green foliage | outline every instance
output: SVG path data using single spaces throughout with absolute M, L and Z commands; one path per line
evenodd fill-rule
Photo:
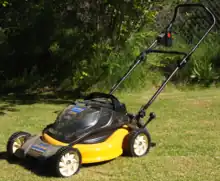
M 3 7 L 6 7 L 10 4 L 8 3 L 10 2 L 1 0 L 0 3 Z
M 96 69 L 91 70 L 96 72 L 94 73 L 98 76 L 97 72 L 99 71 L 102 79 L 92 86 L 92 88 L 101 89 L 106 91 L 110 89 L 110 87 L 114 85 L 116 80 L 120 78 L 123 74 L 127 72 L 128 68 L 132 65 L 136 58 L 140 53 L 140 51 L 144 49 L 151 42 L 155 35 L 155 32 L 149 31 L 142 31 L 131 34 L 130 37 L 126 41 L 122 49 L 117 49 L 109 48 L 108 44 L 103 47 L 105 49 L 111 49 L 107 57 L 106 52 L 100 49 L 96 53 L 92 61 L 96 63 L 100 62 L 99 66 L 96 64 Z M 148 73 L 150 66 L 155 62 L 151 61 L 147 63 L 143 62 L 132 74 L 132 76 L 128 77 L 128 81 L 125 81 L 121 87 L 121 88 L 134 90 L 139 89 L 152 81 L 155 81 L 155 79 L 151 79 L 151 81 L 146 81 L 146 77 L 153 76 Z
M 161 30 L 172 15 L 171 8 L 178 3 L 182 3 L 183 1 L 170 0 L 165 2 L 161 0 L 153 1 L 144 1 L 140 0 L 132 1 L 116 1 L 112 0 L 100 1 L 61 0 L 35 1 L 17 0 L 6 1 L 2 0 L 0 13 L 5 16 L 0 18 L 0 57 L 1 61 L 0 65 L 1 89 L 8 87 L 19 87 L 19 85 L 30 88 L 35 89 L 46 85 L 50 87 L 65 89 L 80 89 L 84 91 L 91 89 L 99 89 L 106 90 L 110 88 L 120 76 L 125 73 L 136 57 L 145 48 L 152 42 L 157 34 Z M 146 60 L 141 64 L 121 87 L 130 90 L 139 89 L 147 85 L 153 85 L 157 86 L 160 82 L 159 79 L 169 74 L 179 56 L 149 55 Z M 197 55 L 193 57 L 189 66 L 176 76 L 175 81 L 199 82 L 200 83 L 217 81 L 219 76 L 219 65 L 214 60 L 218 53 L 214 54 L 206 53 L 218 48 L 215 52 L 219 52 L 219 46 L 216 39 L 210 47 L 201 47 L 198 51 L 201 56 Z M 190 47 L 179 37 L 175 37 L 174 50 L 184 50 Z M 200 64 L 205 60 L 205 64 Z
M 213 70 L 214 68 L 213 69 L 213 64 L 208 61 L 202 61 L 204 62 L 198 61 L 195 60 L 194 62 L 194 66 L 192 72 L 191 78 L 195 79 L 196 78 L 198 82 L 199 83 L 204 81 L 204 82 L 209 84 L 211 81 L 216 80 L 219 78 L 218 74 Z
M 4 19 L 0 19 L 0 24 L 4 26 L 0 31 L 0 41 L 3 48 L 4 46 L 4 52 L 1 56 L 2 63 L 0 67 L 7 79 L 14 79 L 15 77 L 23 75 L 24 70 L 29 74 L 33 67 L 37 67 L 37 74 L 43 77 L 49 77 L 50 80 L 56 79 L 56 86 L 61 85 L 63 80 L 70 80 L 69 88 L 81 87 L 85 89 L 93 84 L 101 75 L 110 76 L 120 64 L 110 59 L 116 57 L 117 52 L 121 52 L 127 40 L 133 33 L 141 30 L 147 22 L 149 26 L 153 22 L 156 11 L 150 8 L 157 3 L 139 0 L 133 1 L 78 1 L 80 0 L 71 1 L 67 0 L 63 1 L 58 0 L 45 2 L 41 1 L 35 2 L 10 0 L 10 4 L 3 0 L 1 4 L 6 7 L 1 10 L 5 17 Z
M 219 40 L 218 34 L 212 34 L 214 35 L 210 35 L 208 40 L 203 44 L 201 46 L 198 50 L 198 51 L 195 55 L 192 60 L 193 62 L 191 68 L 191 77 L 193 80 L 195 82 L 207 85 L 213 84 L 211 83 L 218 81 L 219 79 L 220 74 L 218 66 L 220 65 L 218 63 L 219 59 L 219 55 L 220 51 Z

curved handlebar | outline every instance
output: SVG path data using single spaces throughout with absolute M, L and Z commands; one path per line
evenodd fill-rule
M 174 14 L 172 19 L 168 27 L 168 30 L 172 25 L 175 20 L 176 20 L 177 14 L 179 9 L 183 7 L 200 7 L 204 9 L 210 16 L 211 17 L 212 17 L 213 22 L 210 28 L 211 30 L 212 28 L 215 24 L 216 23 L 216 19 L 214 15 L 209 8 L 208 8 L 202 4 L 198 3 L 194 3 L 190 4 L 190 3 L 188 4 L 180 4 L 175 7 Z

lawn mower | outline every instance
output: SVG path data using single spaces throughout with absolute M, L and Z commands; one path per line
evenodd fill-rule
M 77 173 L 83 164 L 102 162 L 114 159 L 125 153 L 129 156 L 134 157 L 141 157 L 147 154 L 152 146 L 151 137 L 146 126 L 157 116 L 152 111 L 149 115 L 149 117 L 145 122 L 143 118 L 146 116 L 146 111 L 161 92 L 174 74 L 186 64 L 190 57 L 202 41 L 208 34 L 215 24 L 215 18 L 213 14 L 208 8 L 201 4 L 181 4 L 176 6 L 173 18 L 165 29 L 158 36 L 151 46 L 142 52 L 124 75 L 112 88 L 109 93 L 95 92 L 89 94 L 80 100 L 75 100 L 72 104 L 68 106 L 58 114 L 56 120 L 51 124 L 47 125 L 39 135 L 32 135 L 27 132 L 19 131 L 11 135 L 7 143 L 7 152 L 10 158 L 33 158 L 37 160 L 41 160 L 50 162 L 50 166 L 58 177 L 69 177 Z M 144 61 L 146 56 L 153 53 L 178 55 L 182 56 L 175 69 L 166 79 L 147 103 L 141 107 L 137 114 L 128 113 L 125 104 L 121 102 L 113 94 L 120 84 L 124 81 L 137 65 Z M 194 7 L 202 8 L 208 18 L 212 22 L 201 38 L 192 49 L 188 52 L 172 51 L 160 49 L 155 49 L 156 46 L 171 47 L 173 39 L 172 34 L 172 26 L 176 19 L 179 9 L 183 8 L 187 9 Z

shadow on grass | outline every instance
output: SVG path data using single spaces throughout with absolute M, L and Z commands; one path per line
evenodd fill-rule
M 12 105 L 29 105 L 37 103 L 59 104 L 66 104 L 71 103 L 75 100 L 83 97 L 84 95 L 81 94 L 79 90 L 74 90 L 72 91 L 59 91 L 45 94 L 33 93 L 27 94 L 29 93 L 18 93 L 4 94 L 0 94 L 0 101 Z M 1 108 L 0 110 L 1 112 Z
M 14 164 L 18 165 L 35 174 L 42 177 L 56 177 L 54 171 L 55 170 L 51 170 L 51 166 L 50 161 L 40 161 L 33 159 L 29 158 L 24 160 L 14 159 L 15 160 L 10 159 L 5 151 L 1 152 L 0 153 L 0 160 L 5 160 L 10 164 Z M 103 165 L 111 161 L 113 160 L 111 160 L 109 161 L 107 161 L 96 163 L 87 164 L 83 165 L 81 169 L 86 169 L 92 167 Z M 107 174 L 97 171 L 93 171 L 99 174 Z M 110 176 L 112 175 L 107 175 Z
M 19 110 L 17 109 L 16 109 L 14 104 L 7 103 L 3 105 L 0 105 L 0 116 L 4 116 L 6 113 L 7 112 L 16 112 Z
M 51 167 L 47 166 L 49 165 L 42 162 L 36 162 L 36 160 L 30 159 L 24 160 L 20 160 L 16 159 L 15 161 L 15 159 L 13 160 L 9 158 L 6 152 L 0 152 L 0 160 L 5 160 L 10 164 L 14 164 L 18 165 L 39 176 L 48 177 L 54 177 L 54 175 L 49 171 L 51 170 L 47 169 Z

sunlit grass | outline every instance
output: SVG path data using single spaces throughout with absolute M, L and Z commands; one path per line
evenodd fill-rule
M 164 181 L 208 181 L 206 180 L 216 181 L 220 180 L 220 98 L 218 89 L 212 89 L 208 90 L 200 90 L 183 92 L 181 91 L 166 91 L 159 96 L 148 112 L 153 111 L 157 114 L 157 119 L 150 123 L 149 128 L 153 141 L 157 143 L 157 146 L 151 150 L 148 156 L 141 158 L 136 158 L 120 157 L 110 162 L 104 164 L 82 168 L 78 174 L 70 178 L 63 180 L 70 180 L 81 181 L 86 180 L 90 181 L 101 180 L 129 181 L 133 180 Z M 53 122 L 56 116 L 55 111 L 59 111 L 67 105 L 61 104 L 48 104 L 40 103 L 28 105 L 15 105 L 4 102 L 0 102 L 1 111 L 0 122 L 1 133 L 0 131 L 0 151 L 4 152 L 8 137 L 14 132 L 20 130 L 27 131 L 33 133 L 39 133 L 48 123 Z M 25 181 L 58 180 L 61 178 L 45 177 L 33 172 L 33 168 L 29 169 L 23 167 L 17 164 L 10 164 L 4 159 L 5 155 L 0 157 L 0 180 L 5 181 L 12 181 L 21 180 Z M 135 94 L 119 95 L 122 101 L 126 103 L 129 110 L 135 112 L 149 99 L 153 92 L 149 91 Z

